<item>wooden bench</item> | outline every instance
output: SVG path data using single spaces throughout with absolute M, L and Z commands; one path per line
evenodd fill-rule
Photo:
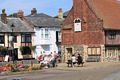
M 72 67 L 73 63 L 72 65 L 72 60 L 68 60 L 67 63 L 68 67 Z M 84 62 L 79 63 L 77 62 L 74 64 L 80 65 L 81 64 L 83 68 L 83 66 Z
M 69 68 L 71 64 L 71 68 L 72 66 L 72 60 L 69 60 L 67 62 Z
M 83 67 L 84 62 L 83 62 L 78 63 L 77 61 L 78 67 L 81 63 L 82 67 Z

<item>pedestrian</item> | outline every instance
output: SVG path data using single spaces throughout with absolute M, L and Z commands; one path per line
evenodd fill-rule
M 76 62 L 76 58 L 75 55 L 72 55 L 72 59 L 71 57 L 72 63 L 72 67 L 75 67 Z
M 78 67 L 81 63 L 82 65 L 83 66 L 82 62 L 83 64 L 83 59 L 81 55 L 79 54 L 78 53 L 77 61 Z

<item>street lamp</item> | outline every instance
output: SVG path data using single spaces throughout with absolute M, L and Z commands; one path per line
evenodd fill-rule
M 11 27 L 12 31 L 11 35 L 11 39 L 10 43 L 11 43 L 12 55 L 13 65 L 14 63 L 14 35 L 13 30 L 14 32 L 14 27 L 15 27 L 13 23 L 10 27 Z

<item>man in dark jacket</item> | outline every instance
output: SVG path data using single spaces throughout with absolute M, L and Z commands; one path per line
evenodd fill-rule
M 83 59 L 81 55 L 79 54 L 78 53 L 77 61 L 78 67 L 81 63 L 82 65 L 83 67 Z

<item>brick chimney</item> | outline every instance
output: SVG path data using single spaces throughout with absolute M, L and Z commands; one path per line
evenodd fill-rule
M 33 16 L 37 14 L 37 12 L 36 8 L 33 8 L 31 11 L 31 15 Z
M 61 19 L 63 19 L 63 13 L 62 8 L 59 8 L 58 14 L 58 18 Z
M 1 20 L 3 23 L 7 24 L 7 14 L 5 13 L 5 9 L 2 9 Z
M 82 8 L 83 2 L 85 0 L 73 0 L 73 4 L 74 14 L 74 18 L 77 18 L 80 17 L 78 18 L 82 17 L 82 12 L 83 6 Z
M 24 17 L 24 12 L 21 10 L 19 10 L 17 15 L 22 21 Z

